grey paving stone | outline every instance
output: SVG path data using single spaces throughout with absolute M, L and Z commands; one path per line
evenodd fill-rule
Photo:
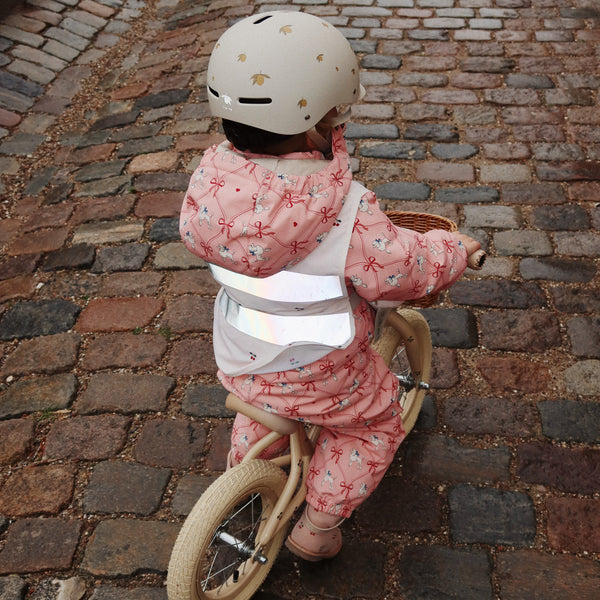
M 392 200 L 427 200 L 431 194 L 431 189 L 429 185 L 423 183 L 401 182 L 392 182 L 374 186 L 373 190 L 378 198 L 384 198 Z
M 37 84 L 4 71 L 0 71 L 0 88 L 13 91 L 29 98 L 35 98 L 41 96 L 44 92 L 44 88 Z
M 163 219 L 157 219 L 152 225 L 148 234 L 149 241 L 156 242 L 174 241 L 180 239 L 179 228 L 179 218 L 165 218 Z
M 436 189 L 435 194 L 436 201 L 443 202 L 465 204 L 469 203 L 496 202 L 501 198 L 497 188 L 482 186 L 475 187 L 447 188 Z
M 63 202 L 68 199 L 70 195 L 73 190 L 74 186 L 71 182 L 63 182 L 51 186 L 44 196 L 43 203 L 45 205 L 50 205 L 57 204 Z
M 360 156 L 375 158 L 396 159 L 425 160 L 426 156 L 426 148 L 424 144 L 401 142 L 384 142 L 380 143 L 368 143 L 361 145 L 359 152 Z
M 16 575 L 7 575 L 9 576 L 0 577 L 0 600 L 22 600 L 25 596 L 27 588 L 27 581 Z
M 577 316 L 567 320 L 567 329 L 574 355 L 579 357 L 596 358 L 600 358 L 600 316 Z
M 564 373 L 564 378 L 568 391 L 585 396 L 597 396 L 600 388 L 600 360 L 589 359 L 581 361 L 566 369 Z
M 31 600 L 80 600 L 85 595 L 86 587 L 84 579 L 80 577 L 72 577 L 67 579 L 44 579 L 36 586 L 35 591 L 31 596 Z
M 477 206 L 467 205 L 463 208 L 464 218 L 464 227 L 470 228 L 485 227 L 500 229 L 515 229 L 521 226 L 522 222 L 520 210 L 516 208 L 496 205 L 486 206 Z
M 109 129 L 126 125 L 129 125 L 135 122 L 140 114 L 140 110 L 131 110 L 129 111 L 110 115 L 97 119 L 92 125 L 90 129 L 91 131 L 95 131 L 105 129 Z
M 368 138 L 391 139 L 395 139 L 399 137 L 398 126 L 391 124 L 376 124 L 370 125 L 366 124 L 348 123 L 346 130 L 346 137 L 349 139 L 363 139 Z
M 544 292 L 537 284 L 503 280 L 483 280 L 479 281 L 459 280 L 450 289 L 450 297 L 454 303 L 497 308 L 532 308 L 546 306 L 546 300 Z
M 478 488 L 467 485 L 458 485 L 450 489 L 448 497 L 450 510 L 450 533 L 453 540 L 459 543 L 479 543 L 495 545 L 499 544 L 513 546 L 528 546 L 533 542 L 536 532 L 536 523 L 535 512 L 532 500 L 525 494 L 519 492 L 505 491 L 489 488 Z
M 308 595 L 317 594 L 332 598 L 348 598 L 357 597 L 375 600 L 382 597 L 384 592 L 385 572 L 385 564 L 387 552 L 386 544 L 379 541 L 363 540 L 359 542 L 349 541 L 345 543 L 339 555 L 330 561 L 311 564 L 301 560 L 300 569 L 302 587 Z
M 4 154 L 22 156 L 33 154 L 46 139 L 46 136 L 41 134 L 16 133 L 0 145 L 0 154 Z
M 565 313 L 600 313 L 600 298 L 594 290 L 586 290 L 579 287 L 571 287 L 562 286 L 551 288 L 550 292 L 554 301 L 556 308 Z
M 44 32 L 45 36 L 66 45 L 75 49 L 81 52 L 87 48 L 90 43 L 90 40 L 66 29 L 57 27 L 52 27 Z
M 479 147 L 469 144 L 434 144 L 431 149 L 432 154 L 437 158 L 445 160 L 464 159 L 470 158 L 479 153 Z
M 130 463 L 114 461 L 107 461 L 96 465 L 85 491 L 83 502 L 83 507 L 86 512 L 93 513 L 132 513 L 142 515 L 150 515 L 157 511 L 161 503 L 163 494 L 172 472 L 168 469 L 161 469 Z
M 187 516 L 200 497 L 213 482 L 217 479 L 217 475 L 210 476 L 202 475 L 188 474 L 183 477 L 179 483 L 171 504 L 171 509 L 174 514 Z
M 125 160 L 115 160 L 102 163 L 95 163 L 86 165 L 78 170 L 73 177 L 75 181 L 86 182 L 108 178 L 116 177 L 121 175 L 127 163 Z
M 77 378 L 71 373 L 62 374 L 40 377 L 16 382 L 0 395 L 0 418 L 13 417 L 18 417 L 24 414 L 41 411 L 51 411 L 64 409 L 70 406 L 75 396 L 77 385 Z
M 137 99 L 134 106 L 135 109 L 139 109 L 158 108 L 186 102 L 192 91 L 188 89 L 180 89 L 178 90 L 169 90 L 148 95 Z
M 449 125 L 437 124 L 419 124 L 410 125 L 404 132 L 404 139 L 427 140 L 441 142 L 454 142 L 458 141 L 458 133 L 455 127 Z
M 119 158 L 154 152 L 162 151 L 170 149 L 173 143 L 173 136 L 156 136 L 154 137 L 150 137 L 127 141 L 123 143 L 117 151 L 117 155 Z
M 361 66 L 366 69 L 370 68 L 377 69 L 394 70 L 399 69 L 402 64 L 402 59 L 396 56 L 372 54 L 363 57 L 361 61 Z
M 569 282 L 573 283 L 578 282 L 586 283 L 592 280 L 597 271 L 595 264 L 590 261 L 569 259 L 553 258 L 525 258 L 520 261 L 520 272 L 524 279 L 545 279 L 553 281 Z
M 0 339 L 4 340 L 17 339 L 67 332 L 74 324 L 81 307 L 71 302 L 60 299 L 44 300 L 18 303 L 5 312 L 0 320 Z
M 582 231 L 572 232 L 559 231 L 554 233 L 553 237 L 556 248 L 556 252 L 561 255 L 568 256 L 578 256 L 594 258 L 600 256 L 600 235 L 596 233 Z
M 505 77 L 505 82 L 508 87 L 520 88 L 543 89 L 554 88 L 555 85 L 551 78 L 545 75 L 534 75 L 519 73 L 510 73 Z
M 576 205 L 569 205 L 567 206 L 544 206 L 534 207 L 530 217 L 531 223 L 534 227 L 546 230 L 555 231 L 579 231 L 589 229 L 590 225 L 590 218 L 586 210 L 582 206 Z
M 593 402 L 565 400 L 538 401 L 537 405 L 542 421 L 542 430 L 545 436 L 560 441 L 596 444 L 600 443 L 600 404 Z
M 506 256 L 547 256 L 553 254 L 553 249 L 549 237 L 545 232 L 529 230 L 510 230 L 498 232 L 494 234 L 494 241 L 497 253 Z
M 150 124 L 141 126 L 133 125 L 121 128 L 110 133 L 110 140 L 116 142 L 120 142 L 157 136 L 163 126 L 162 122 Z
M 74 195 L 77 197 L 84 197 L 89 196 L 96 197 L 111 196 L 129 192 L 133 181 L 130 175 L 120 175 L 120 176 L 106 177 L 89 181 L 82 184 Z
M 398 568 L 401 575 L 399 579 L 399 592 L 405 600 L 432 600 L 436 598 L 471 600 L 490 600 L 494 597 L 491 582 L 491 566 L 489 556 L 485 550 L 421 545 L 423 546 L 407 546 L 402 553 L 398 562 Z
M 431 331 L 433 345 L 454 348 L 469 348 L 476 347 L 478 343 L 478 338 L 477 323 L 474 315 L 470 310 L 461 308 L 446 309 L 438 308 L 428 308 L 421 311 L 423 315 L 427 320 Z
M 171 190 L 186 191 L 189 183 L 190 174 L 182 173 L 148 173 L 150 174 L 140 175 L 134 179 L 134 189 L 139 192 L 161 190 Z
M 96 253 L 96 258 L 92 266 L 91 271 L 95 273 L 122 271 L 137 271 L 141 269 L 150 251 L 150 245 L 146 243 L 131 243 L 118 246 L 111 246 L 98 249 Z
M 227 417 L 231 418 L 235 416 L 234 412 L 226 408 L 225 404 L 225 400 L 228 394 L 227 390 L 220 385 L 192 384 L 186 388 L 185 395 L 182 406 L 182 411 L 186 414 L 198 417 Z

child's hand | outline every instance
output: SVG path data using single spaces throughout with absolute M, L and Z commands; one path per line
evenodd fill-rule
M 468 266 L 473 269 L 479 269 L 483 266 L 486 256 L 485 252 L 481 248 L 481 244 L 472 238 L 462 233 L 454 232 L 453 234 L 457 240 L 463 244 L 467 252 L 468 262 Z

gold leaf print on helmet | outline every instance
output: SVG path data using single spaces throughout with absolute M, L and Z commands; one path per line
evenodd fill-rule
M 286 26 L 282 26 L 279 31 L 285 35 L 292 33 L 292 26 L 290 25 L 284 25 Z
M 270 76 L 262 73 L 258 73 L 251 76 L 252 84 L 261 86 L 265 83 L 265 79 L 270 79 Z
M 317 61 L 319 62 L 323 62 L 324 58 L 324 54 L 320 53 L 322 54 L 319 54 L 316 58 Z
M 243 63 L 244 62 L 245 62 L 247 57 L 245 53 L 240 53 L 237 58 L 238 61 Z
M 297 105 L 298 105 L 299 109 L 300 107 L 301 109 L 306 107 L 308 103 L 306 99 L 303 98 L 299 100 Z

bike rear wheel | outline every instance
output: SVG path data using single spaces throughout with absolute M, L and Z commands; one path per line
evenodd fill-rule
M 390 369 L 396 376 L 400 383 L 399 399 L 403 410 L 402 416 L 404 429 L 407 434 L 413 429 L 422 406 L 426 391 L 429 387 L 429 381 L 431 369 L 432 347 L 430 330 L 426 320 L 421 313 L 411 309 L 397 309 L 389 314 L 380 336 L 373 344 L 373 348 L 381 355 Z
M 256 553 L 255 541 L 268 517 L 272 512 L 285 484 L 286 476 L 282 470 L 268 461 L 260 460 L 249 460 L 234 467 L 222 475 L 205 491 L 192 510 L 183 525 L 172 552 L 167 577 L 167 591 L 169 600 L 249 600 L 266 577 L 274 562 L 287 532 L 285 527 L 274 535 L 271 541 Z

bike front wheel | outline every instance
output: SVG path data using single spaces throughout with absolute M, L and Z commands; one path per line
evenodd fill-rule
M 265 546 L 256 551 L 255 541 L 266 521 L 271 514 L 286 482 L 286 475 L 280 468 L 265 460 L 249 460 L 234 467 L 218 478 L 205 492 L 196 503 L 183 525 L 172 552 L 167 577 L 167 591 L 169 600 L 248 600 L 263 582 L 271 568 L 284 540 L 287 530 L 283 526 Z
M 399 401 L 403 411 L 402 415 L 403 427 L 407 434 L 413 429 L 421 409 L 426 392 L 429 387 L 432 353 L 432 346 L 430 330 L 426 320 L 420 313 L 412 309 L 396 309 L 389 313 L 380 337 L 373 343 L 373 347 L 383 358 L 390 369 L 396 376 L 400 384 L 399 395 Z

